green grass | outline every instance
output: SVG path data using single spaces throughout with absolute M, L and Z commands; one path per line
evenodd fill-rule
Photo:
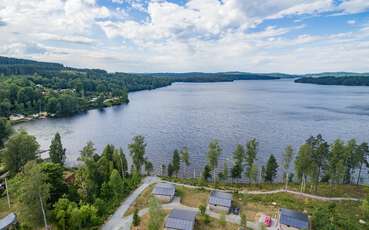
M 234 200 L 236 205 L 240 207 L 242 211 L 246 214 L 249 220 L 255 221 L 256 217 L 256 213 L 260 212 L 268 214 L 274 216 L 277 214 L 279 208 L 287 208 L 304 212 L 311 216 L 316 209 L 320 207 L 327 207 L 329 204 L 334 203 L 336 204 L 336 213 L 338 217 L 338 221 L 344 224 L 350 223 L 353 229 L 362 229 L 366 227 L 359 224 L 359 219 L 368 219 L 368 217 L 365 217 L 360 208 L 361 202 L 350 201 L 330 202 L 324 202 L 306 198 L 303 198 L 289 194 L 283 193 L 278 194 L 260 195 L 253 195 L 235 194 Z M 338 229 L 346 230 L 344 227 Z M 369 230 L 369 226 L 365 226 L 368 228 Z
M 204 187 L 208 187 L 227 190 L 234 190 L 241 191 L 239 190 L 249 191 L 253 191 L 258 190 L 263 191 L 267 191 L 279 189 L 283 189 L 285 184 L 279 183 L 268 183 L 256 184 L 234 183 L 225 183 L 219 182 L 215 184 L 201 180 L 189 178 L 175 178 L 163 177 L 163 179 L 175 182 Z M 304 192 L 311 194 L 329 197 L 349 197 L 360 198 L 362 199 L 367 197 L 369 193 L 369 186 L 363 185 L 337 185 L 333 187 L 326 183 L 319 183 L 317 191 L 311 191 L 308 189 Z M 289 183 L 288 190 L 299 191 L 300 185 L 295 183 Z

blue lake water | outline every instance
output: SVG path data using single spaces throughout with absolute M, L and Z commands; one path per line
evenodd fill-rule
M 130 104 L 99 110 L 91 110 L 86 113 L 66 118 L 38 120 L 18 125 L 17 129 L 23 127 L 32 134 L 36 136 L 43 149 L 48 148 L 52 136 L 57 132 L 61 134 L 63 143 L 67 150 L 67 160 L 69 164 L 74 164 L 83 145 L 90 140 L 94 142 L 99 152 L 104 145 L 109 143 L 122 148 L 129 156 L 127 146 L 134 135 L 143 135 L 147 143 L 147 156 L 154 164 L 158 172 L 161 164 L 166 164 L 170 161 L 174 148 L 189 147 L 192 165 L 188 171 L 193 172 L 194 167 L 198 174 L 206 163 L 206 156 L 207 146 L 211 139 L 219 139 L 223 149 L 222 161 L 227 159 L 231 162 L 232 151 L 237 143 L 245 144 L 250 138 L 254 137 L 259 141 L 258 163 L 264 165 L 271 152 L 281 161 L 282 150 L 290 143 L 297 149 L 310 135 L 322 134 L 328 141 L 332 141 L 336 138 L 348 139 L 355 138 L 359 141 L 369 141 L 369 87 L 327 86 L 294 83 L 293 80 L 271 80 L 269 81 L 240 81 L 221 83 L 176 83 L 171 86 L 150 91 L 142 91 L 129 94 Z

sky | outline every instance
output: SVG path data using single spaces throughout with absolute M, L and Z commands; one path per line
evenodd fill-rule
M 369 0 L 0 0 L 0 55 L 5 56 L 63 63 L 68 66 L 105 69 L 111 72 L 184 72 L 196 71 L 209 72 L 234 71 L 257 72 L 310 73 L 336 71 L 369 72 Z

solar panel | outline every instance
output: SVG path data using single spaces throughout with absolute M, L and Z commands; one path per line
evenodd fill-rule
M 162 184 L 157 184 L 154 189 L 152 193 L 155 195 L 159 195 L 174 196 L 175 192 L 175 186 L 171 184 L 166 184 L 160 183 Z
M 309 225 L 309 220 L 306 214 L 299 212 L 287 209 L 280 209 L 280 223 L 286 225 L 297 228 L 302 229 L 308 229 Z
M 232 201 L 232 194 L 218 191 L 212 191 L 210 195 L 209 202 L 210 204 L 214 205 L 218 205 L 226 207 L 231 207 Z
M 2 219 L 0 219 L 0 229 L 6 229 L 11 225 L 16 223 L 16 217 L 15 213 L 11 213 Z
M 182 230 L 193 230 L 194 222 L 195 224 L 195 219 L 197 212 L 192 211 L 188 210 L 178 209 L 173 209 L 170 214 L 166 221 L 165 226 L 167 228 Z

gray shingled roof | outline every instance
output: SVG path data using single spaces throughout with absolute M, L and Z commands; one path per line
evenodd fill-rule
M 7 229 L 10 225 L 15 224 L 17 220 L 16 221 L 16 217 L 15 213 L 11 213 L 5 217 L 1 219 L 0 220 L 0 230 Z
M 165 226 L 167 228 L 182 230 L 193 230 L 193 227 L 195 222 L 195 218 L 197 214 L 196 212 L 188 210 L 180 209 L 173 209 L 168 217 L 166 221 Z
M 287 209 L 281 208 L 280 211 L 280 223 L 286 225 L 296 228 L 301 229 L 308 229 L 309 225 L 309 220 L 307 215 L 301 212 L 299 212 Z
M 175 195 L 175 186 L 173 184 L 165 183 L 158 183 L 155 187 L 152 193 L 152 194 L 156 195 L 173 196 Z
M 232 194 L 224 192 L 218 191 L 212 191 L 209 198 L 209 204 L 213 205 L 222 206 L 230 208 L 232 203 Z

